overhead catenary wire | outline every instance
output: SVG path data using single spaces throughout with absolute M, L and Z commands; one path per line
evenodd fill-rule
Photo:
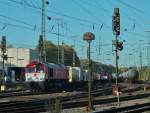
M 73 0 L 72 1 L 77 5 L 90 16 L 94 17 L 97 21 L 99 21 L 105 25 L 105 27 L 110 28 L 112 27 L 108 25 L 101 20 L 96 16 L 89 10 L 79 3 L 77 1 Z
M 100 24 L 86 19 L 82 19 L 77 17 L 75 17 L 65 14 L 54 11 L 47 9 L 45 10 L 48 12 L 49 12 L 59 15 L 69 18 L 74 20 L 88 23 L 98 25 L 98 26 L 102 24 Z M 22 2 L 19 2 L 15 0 L 6 0 L 14 3 L 15 3 L 19 5 L 23 5 Z M 37 6 L 38 7 L 33 7 L 32 5 L 24 4 L 24 5 L 34 9 L 38 9 L 40 11 L 41 8 Z M 45 16 L 47 16 L 46 14 Z
M 90 23 L 88 21 L 86 22 L 86 21 L 83 21 L 87 19 L 83 19 L 83 20 L 81 18 L 79 18 L 78 17 L 77 18 L 76 17 L 74 19 L 73 18 L 70 18 L 70 16 L 69 15 L 66 16 L 68 18 L 67 16 L 69 16 L 69 18 L 77 21 L 81 21 L 82 20 L 82 22 L 87 23 L 89 25 L 90 24 L 90 26 L 93 25 L 94 22 L 93 21 L 90 21 L 91 23 Z M 37 7 L 36 8 L 34 7 L 35 6 L 29 5 L 30 8 L 32 8 L 33 7 L 34 9 L 40 9 L 40 7 Z M 96 22 L 94 25 L 97 25 L 100 26 L 101 24 L 100 24 Z M 58 15 L 60 15 L 61 14 L 61 17 L 63 13 L 58 12 L 59 13 Z M 130 32 L 130 34 L 133 34 L 134 35 L 134 33 L 133 32 Z M 13 1 L 15 3 L 14 1 L 16 0 L 9 0 L 9 1 Z M 20 4 L 21 5 L 20 3 L 17 2 L 17 4 Z M 50 10 L 47 10 L 48 13 Z M 53 34 L 58 35 L 56 33 Z M 125 32 L 128 33 L 128 32 Z M 83 26 L 83 27 L 85 27 Z M 65 36 L 63 35 L 65 37 Z M 24 4 L 25 5 L 25 4 Z M 26 4 L 27 5 L 27 4 Z M 55 11 L 54 11 L 55 12 Z M 64 15 L 63 15 L 64 16 Z M 71 16 L 72 17 L 72 16 Z M 78 19 L 79 19 L 79 20 Z M 81 19 L 81 20 L 80 20 Z M 140 33 L 139 33 L 140 34 Z M 66 35 L 67 36 L 67 35 Z M 138 35 L 137 35 L 138 36 Z M 140 36 L 139 37 L 140 37 Z M 77 40 L 78 40 L 78 39 Z
M 19 2 L 15 0 L 7 0 L 11 2 L 13 2 L 20 5 L 23 5 L 22 2 Z M 85 19 L 79 19 L 79 18 L 73 17 L 74 19 L 79 20 L 83 22 L 87 21 L 89 23 L 90 21 L 89 20 L 85 20 Z M 32 7 L 32 5 L 28 5 L 28 4 L 26 4 L 28 7 L 30 7 L 30 8 L 38 9 L 39 10 L 40 8 L 37 7 Z M 101 25 L 97 23 L 91 22 L 91 23 L 94 23 L 95 25 Z M 67 15 L 64 15 L 68 17 Z M 49 10 L 48 10 L 49 11 Z M 70 17 L 70 16 L 69 16 Z
M 46 11 L 50 12 L 64 16 L 65 16 L 69 18 L 75 19 L 79 21 L 85 22 L 89 22 L 97 25 L 101 25 L 98 23 L 96 23 L 85 19 L 81 19 L 76 17 L 74 17 L 61 13 L 55 11 L 49 10 Z M 7 0 L 13 2 L 20 5 L 24 5 L 23 4 L 22 2 L 19 2 L 15 0 Z M 31 8 L 40 9 L 40 7 L 34 7 L 31 5 L 26 5 Z M 110 1 L 109 0 L 109 2 L 110 2 Z M 106 9 L 105 8 L 105 10 L 106 10 Z M 107 9 L 107 11 L 108 11 L 108 10 Z
M 47 9 L 47 11 L 52 13 L 66 17 L 77 21 L 80 21 L 92 24 L 100 26 L 102 25 L 99 23 L 98 23 L 88 20 L 75 17 L 61 13 Z M 23 5 L 22 2 L 19 2 L 15 0 L 9 0 L 7 1 L 13 2 L 20 5 Z M 40 10 L 40 7 L 34 7 L 31 5 L 27 5 L 28 7 Z M 110 26 L 109 26 L 110 28 L 112 27 Z M 109 2 L 110 2 L 110 1 L 109 0 Z M 45 16 L 46 16 L 46 15 L 45 14 Z M 104 23 L 103 22 L 103 24 L 104 24 Z M 108 27 L 108 26 L 107 25 L 107 27 Z M 131 32 L 130 31 L 130 33 L 131 33 Z
M 24 21 L 20 20 L 10 17 L 0 14 L 0 18 L 1 17 L 11 20 L 12 21 L 14 21 L 22 24 L 32 27 L 35 25 L 32 25 Z
M 103 7 L 102 4 L 99 3 L 99 1 L 93 2 L 92 0 L 91 2 L 86 0 L 84 1 L 85 0 L 80 1 L 84 4 L 85 2 L 90 8 L 92 4 L 93 6 L 99 8 L 104 11 L 105 16 L 112 17 L 112 15 L 111 15 L 109 10 Z M 107 12 L 107 13 L 106 14 L 106 12 Z
M 131 8 L 136 11 L 143 15 L 148 16 L 150 17 L 150 14 L 145 12 L 145 11 L 142 10 L 136 7 L 132 6 L 132 5 L 120 0 L 117 1 L 124 5 L 130 8 Z
M 9 25 L 10 26 L 22 28 L 32 30 L 32 28 L 27 27 L 13 24 L 1 22 L 2 23 L 6 25 Z M 6 18 L 10 18 L 8 19 L 14 20 L 21 23 L 31 26 L 31 25 L 23 21 L 19 20 L 9 17 L 1 15 L 2 16 Z M 8 1 L 12 1 L 18 4 L 22 5 L 21 2 L 15 2 L 15 0 L 10 0 Z M 35 31 L 35 26 L 33 26 L 33 31 Z M 58 34 L 56 33 L 51 33 L 56 35 Z M 30 7 L 32 6 L 28 4 L 29 8 Z M 34 8 L 35 8 L 35 7 L 34 6 Z
M 30 27 L 29 27 L 21 25 L 14 24 L 5 22 L 0 21 L 1 24 L 14 27 L 21 28 L 29 30 L 34 30 Z
M 108 15 L 105 16 L 110 16 L 108 17 L 112 18 L 112 15 L 108 14 L 111 13 L 111 10 L 109 10 L 103 7 L 102 4 L 102 2 L 101 4 L 99 0 L 95 2 L 89 2 L 85 1 L 87 2 L 84 1 L 84 3 L 87 3 L 90 7 L 92 3 L 94 6 L 98 6 L 100 9 L 104 11 L 105 14 L 107 12 Z M 130 21 L 134 22 L 134 24 L 137 23 L 135 24 L 139 24 L 140 28 L 142 25 L 136 22 L 135 23 L 135 18 L 134 18 L 130 16 L 125 12 L 122 12 L 126 15 L 122 15 L 122 16 Z M 106 2 L 110 4 L 111 3 L 113 3 L 109 0 Z M 83 1 L 82 0 L 82 2 L 83 2 Z M 112 5 L 111 4 L 111 6 L 112 6 Z
M 8 26 L 19 28 L 26 29 L 34 32 L 38 30 L 34 30 L 33 28 L 21 25 L 20 25 L 9 23 L 4 22 L 0 21 L 1 24 Z M 74 37 L 72 36 L 74 35 L 67 35 L 61 34 L 59 33 L 60 36 L 63 37 L 67 37 L 69 39 L 72 38 L 76 40 L 79 40 L 77 39 Z M 55 32 L 49 32 L 48 29 L 46 33 L 50 33 L 56 35 L 57 35 L 59 34 Z M 80 41 L 78 41 L 82 43 L 84 42 Z M 80 36 L 78 36 L 78 37 L 82 37 Z M 76 36 L 76 37 L 77 37 L 77 36 Z M 72 39 L 71 39 L 71 40 L 72 40 Z

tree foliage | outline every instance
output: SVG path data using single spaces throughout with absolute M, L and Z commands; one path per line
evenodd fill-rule
M 56 63 L 58 62 L 58 46 L 54 44 L 50 41 L 46 40 L 45 43 L 46 52 L 46 56 L 47 62 Z M 62 46 L 63 45 L 59 45 L 59 51 L 60 55 L 59 53 L 60 62 L 61 62 L 62 56 L 62 49 L 64 49 L 64 64 L 67 65 L 72 66 L 73 64 L 73 51 L 74 49 L 70 46 L 65 44 Z M 79 66 L 80 64 L 79 58 L 78 57 L 75 51 L 75 62 L 76 66 Z M 35 48 L 38 49 L 38 46 Z
M 92 61 L 92 71 L 96 73 L 100 73 L 100 72 L 104 71 L 110 74 L 114 73 L 115 71 L 115 67 L 111 65 L 101 64 L 103 63 Z M 84 69 L 88 69 L 88 60 L 81 60 L 81 63 Z

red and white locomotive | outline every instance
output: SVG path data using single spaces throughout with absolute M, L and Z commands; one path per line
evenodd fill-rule
M 66 83 L 67 85 L 68 79 L 68 74 L 67 67 L 61 64 L 46 63 L 42 63 L 37 61 L 34 61 L 26 65 L 25 72 L 25 80 L 29 85 L 30 83 L 30 87 L 37 89 L 39 88 L 41 89 L 50 88 L 61 87 L 65 87 Z

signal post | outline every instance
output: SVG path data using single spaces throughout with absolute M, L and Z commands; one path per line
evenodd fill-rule
M 118 101 L 118 106 L 120 106 L 120 102 L 119 98 L 120 92 L 120 88 L 118 82 L 118 62 L 119 58 L 118 51 L 119 49 L 120 51 L 123 50 L 123 42 L 118 40 L 118 36 L 120 35 L 120 17 L 119 8 L 114 8 L 114 14 L 112 18 L 112 23 L 113 33 L 115 36 L 115 40 L 113 40 L 113 44 L 115 47 L 115 51 L 114 49 L 115 53 L 116 61 L 115 59 L 116 69 L 115 67 L 116 75 L 116 81 L 115 85 L 113 89 L 113 94 L 117 95 Z
M 92 40 L 95 40 L 95 35 L 94 34 L 90 32 L 86 32 L 83 36 L 83 40 L 86 40 L 88 43 L 88 108 L 87 109 L 90 113 L 93 109 L 94 111 L 93 100 L 91 96 L 91 81 L 92 83 L 91 77 L 92 73 L 91 69 L 92 65 L 91 57 L 90 53 L 91 43 Z

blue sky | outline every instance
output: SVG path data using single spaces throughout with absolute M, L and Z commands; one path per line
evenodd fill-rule
M 96 38 L 92 43 L 92 51 L 91 55 L 93 60 L 102 62 L 108 64 L 115 64 L 115 57 L 112 51 L 112 41 L 114 38 L 112 31 L 112 17 L 115 6 L 116 7 L 120 8 L 121 20 L 121 34 L 119 37 L 120 40 L 127 40 L 124 44 L 124 50 L 119 53 L 120 57 L 119 64 L 121 66 L 127 66 L 140 65 L 139 59 L 140 47 L 142 52 L 143 65 L 147 65 L 148 56 L 147 55 L 148 42 L 150 41 L 150 33 L 146 32 L 145 31 L 150 29 L 150 20 L 149 22 L 150 15 L 149 8 L 150 0 L 48 0 L 50 4 L 46 6 L 46 16 L 51 16 L 52 20 L 46 20 L 46 38 L 56 44 L 57 44 L 57 34 L 56 36 L 59 22 L 60 34 L 65 35 L 60 37 L 60 44 L 63 40 L 67 45 L 74 45 L 78 55 L 81 58 L 86 58 L 86 48 L 87 44 L 82 37 L 85 32 L 90 31 L 95 34 Z M 34 48 L 36 44 L 37 45 L 40 32 L 41 22 L 41 14 L 40 10 L 41 4 L 41 0 L 0 0 L 0 34 L 6 36 L 8 43 L 12 44 L 18 47 Z

